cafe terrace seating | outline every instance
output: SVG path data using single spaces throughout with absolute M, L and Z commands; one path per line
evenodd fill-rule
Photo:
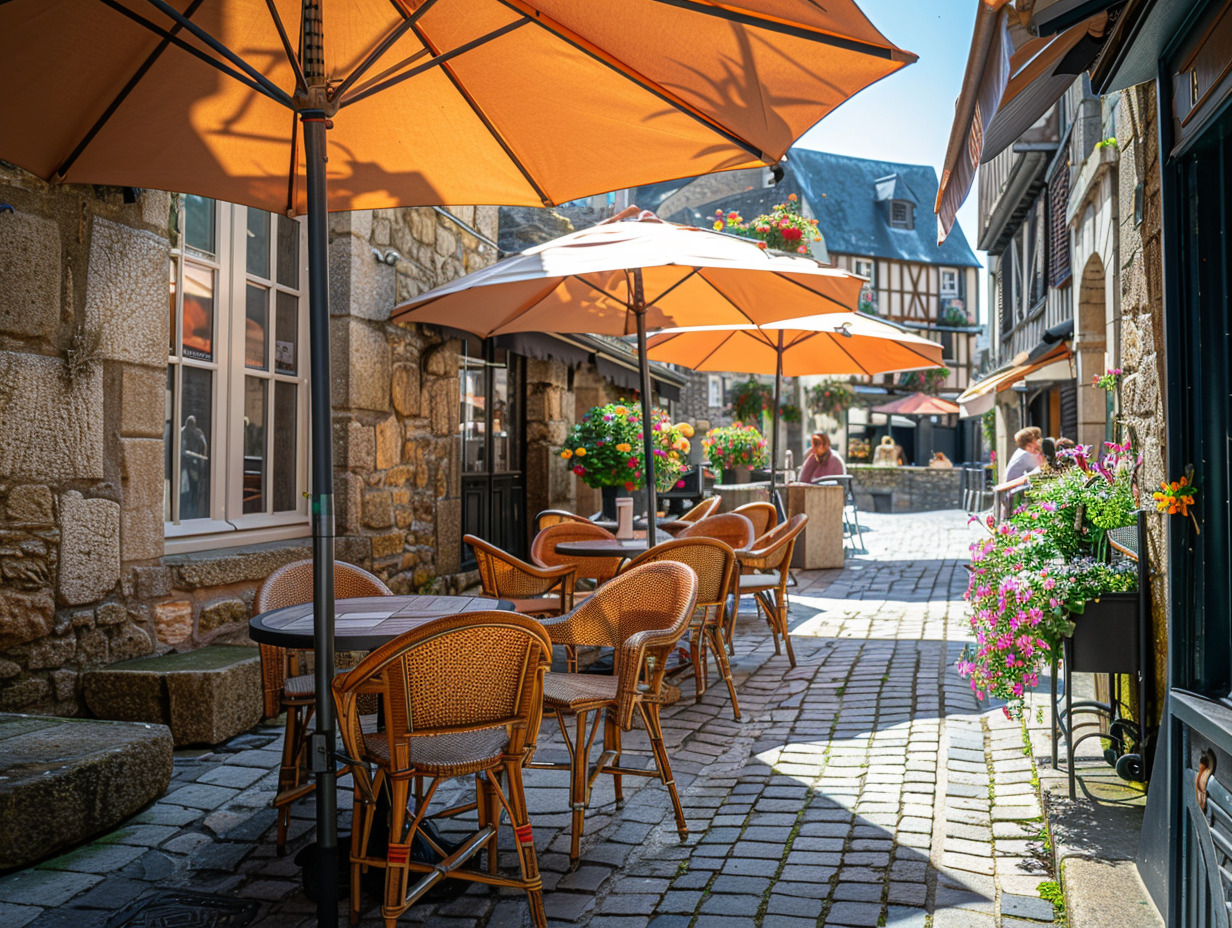
M 277 813 L 277 851 L 285 854 L 291 803 L 313 791 L 316 783 L 305 771 L 306 736 L 315 701 L 315 681 L 312 673 L 301 673 L 300 659 L 304 653 L 261 643 L 259 647 L 262 672 L 265 716 L 271 718 L 286 711 L 286 724 L 278 787 L 274 802 Z M 253 607 L 253 615 L 284 607 L 311 602 L 313 597 L 313 566 L 311 560 L 305 559 L 289 563 L 277 569 L 266 578 L 256 592 Z M 344 562 L 336 562 L 334 575 L 335 595 L 338 599 L 392 595 L 390 589 L 376 576 L 361 568 Z
M 661 525 L 662 529 L 675 537 L 688 526 L 707 517 L 716 511 L 721 503 L 721 496 L 715 495 L 703 499 L 677 519 L 671 522 L 666 522 Z
M 543 567 L 528 563 L 468 533 L 462 540 L 474 550 L 480 577 L 482 590 L 485 595 L 513 602 L 515 611 L 535 617 L 556 616 L 572 609 L 576 569 L 572 564 Z M 558 594 L 554 597 L 547 597 L 554 590 Z
M 739 553 L 742 567 L 755 571 L 740 575 L 738 587 L 740 594 L 754 594 L 759 610 L 765 617 L 772 633 L 776 654 L 781 653 L 779 639 L 783 639 L 791 666 L 797 665 L 788 630 L 788 600 L 787 589 L 790 565 L 795 544 L 807 521 L 806 514 L 798 513 L 757 540 L 753 548 Z M 737 608 L 733 610 L 727 629 L 727 640 L 730 645 L 738 612 L 739 597 L 737 597 Z

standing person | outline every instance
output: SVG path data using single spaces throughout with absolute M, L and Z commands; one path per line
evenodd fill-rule
M 1004 476 L 1004 481 L 1008 483 L 1040 468 L 1043 462 L 1041 447 L 1042 431 L 1037 427 L 1032 426 L 1019 430 L 1014 437 L 1017 447 L 1008 464 Z
M 845 465 L 841 457 L 832 450 L 830 438 L 826 433 L 816 432 L 811 437 L 812 446 L 806 457 L 800 473 L 800 482 L 809 483 L 820 477 L 846 474 Z

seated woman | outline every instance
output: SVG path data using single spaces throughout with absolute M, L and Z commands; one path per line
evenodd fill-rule
M 900 462 L 899 457 L 899 450 L 892 436 L 884 435 L 874 452 L 873 466 L 898 466 Z
M 830 437 L 823 432 L 816 432 L 811 437 L 812 447 L 806 455 L 799 477 L 800 482 L 810 483 L 820 477 L 842 475 L 846 473 L 843 459 L 832 450 Z

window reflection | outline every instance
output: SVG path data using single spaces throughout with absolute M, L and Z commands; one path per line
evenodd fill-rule
M 180 472 L 180 520 L 208 518 L 210 514 L 210 456 L 212 421 L 212 371 L 185 366 L 182 370 L 182 384 L 183 394 L 181 408 L 183 419 L 180 431 L 181 465 Z

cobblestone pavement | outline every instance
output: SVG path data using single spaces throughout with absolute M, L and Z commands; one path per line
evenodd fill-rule
M 587 817 L 580 867 L 569 871 L 567 774 L 529 772 L 528 796 L 550 921 L 561 928 L 820 928 L 1024 928 L 1053 920 L 1053 906 L 1040 898 L 1037 887 L 1049 877 L 1033 768 L 1020 729 L 995 710 L 982 712 L 952 666 L 964 639 L 965 551 L 971 532 L 960 512 L 865 516 L 867 549 L 842 571 L 801 572 L 791 611 L 797 668 L 776 653 L 749 600 L 738 629 L 734 669 L 744 721 L 733 722 L 725 688 L 715 680 L 699 705 L 686 679 L 683 700 L 664 711 L 664 730 L 691 833 L 684 844 L 677 837 L 666 791 L 656 780 L 625 779 L 625 803 L 617 809 L 608 777 L 597 782 Z M 294 851 L 311 839 L 312 802 L 297 805 L 288 857 L 274 855 L 271 809 L 281 729 L 270 724 L 207 754 L 178 753 L 173 784 L 163 799 L 106 838 L 29 870 L 0 877 L 0 926 L 92 928 L 160 889 L 189 889 L 259 903 L 258 926 L 314 925 L 313 906 L 299 893 Z M 450 928 L 504 928 L 531 924 L 524 896 L 475 886 L 448 903 L 416 906 L 401 921 Z M 560 736 L 546 718 L 539 758 L 565 759 Z M 375 901 L 365 898 L 363 926 L 382 925 Z M 513 864 L 509 830 L 503 828 L 501 862 Z M 640 728 L 625 739 L 628 750 L 639 747 Z

